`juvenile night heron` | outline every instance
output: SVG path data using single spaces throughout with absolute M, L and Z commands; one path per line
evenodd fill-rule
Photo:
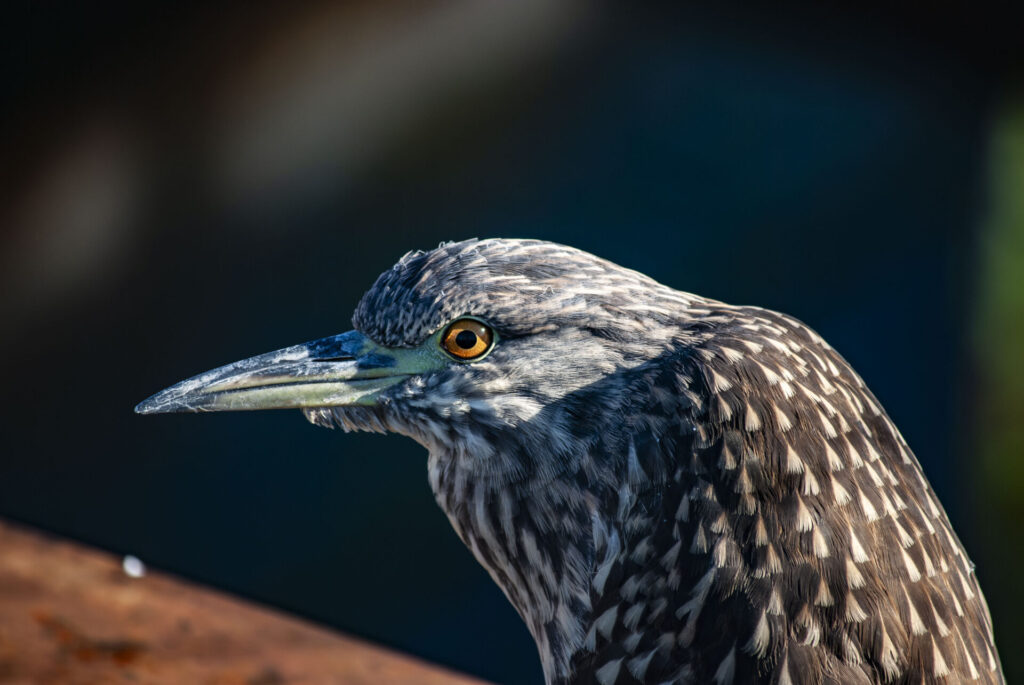
M 733 306 L 668 288 L 647 277 L 572 248 L 530 240 L 485 240 L 446 244 L 433 251 L 409 253 L 381 276 L 355 309 L 353 331 L 251 358 L 193 377 L 139 404 L 139 413 L 300 408 L 313 424 L 408 435 L 428 448 L 429 485 L 460 537 L 513 603 L 536 640 L 548 683 L 916 683 L 1004 682 L 988 611 L 970 562 L 909 447 L 863 381 L 821 337 L 792 317 L 755 307 Z

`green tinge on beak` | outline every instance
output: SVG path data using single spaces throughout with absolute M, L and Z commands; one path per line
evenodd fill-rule
M 256 356 L 215 369 L 181 382 L 153 396 L 136 406 L 135 411 L 140 414 L 348 406 L 374 405 L 381 391 L 406 379 L 412 375 L 438 368 L 444 363 L 440 355 L 417 349 L 383 348 L 356 331 L 342 334 Z

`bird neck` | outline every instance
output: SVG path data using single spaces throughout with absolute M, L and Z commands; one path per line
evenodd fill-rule
M 586 617 L 590 614 L 589 577 L 594 549 L 591 521 L 594 499 L 577 481 L 582 474 L 564 473 L 552 478 L 535 478 L 513 483 L 486 482 L 475 477 L 447 455 L 432 452 L 428 464 L 430 483 L 438 503 L 445 512 L 458 535 L 502 590 L 525 622 L 537 645 L 547 680 L 552 683 L 569 672 L 572 656 L 584 643 Z

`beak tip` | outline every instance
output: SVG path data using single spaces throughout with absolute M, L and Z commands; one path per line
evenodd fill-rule
M 135 405 L 133 412 L 137 414 L 144 415 L 159 413 L 160 409 L 158 403 L 153 400 L 156 398 L 149 398 Z
M 167 392 L 165 391 L 154 395 L 137 404 L 134 408 L 134 413 L 141 415 L 161 414 L 185 411 L 190 410 L 187 406 L 180 402 L 176 402 L 174 397 L 169 397 Z

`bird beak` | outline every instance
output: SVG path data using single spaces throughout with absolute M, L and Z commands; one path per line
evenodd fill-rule
M 439 358 L 417 349 L 387 348 L 378 345 L 357 331 L 350 332 L 270 352 L 220 367 L 181 382 L 152 396 L 135 407 L 135 411 L 141 414 L 346 406 L 365 406 L 375 404 L 381 391 L 413 375 L 438 367 Z

